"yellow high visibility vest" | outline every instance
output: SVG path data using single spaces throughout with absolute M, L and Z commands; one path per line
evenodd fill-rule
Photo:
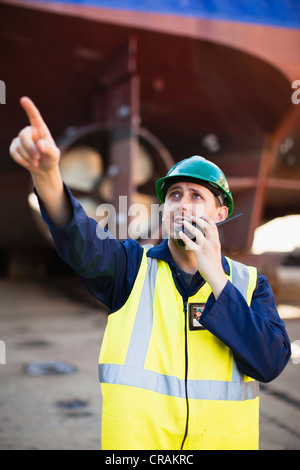
M 103 399 L 102 424 L 102 450 L 140 450 L 258 449 L 259 431 L 259 408 L 258 383 L 238 370 L 231 350 L 221 341 L 206 329 L 191 329 L 188 312 L 197 311 L 197 306 L 205 304 L 212 291 L 208 283 L 204 284 L 195 295 L 188 299 L 188 304 L 184 305 L 182 297 L 176 288 L 169 265 L 161 260 L 147 258 L 145 250 L 139 271 L 130 296 L 123 307 L 108 316 L 108 322 L 102 344 L 99 360 L 99 376 Z M 226 258 L 230 266 L 229 280 L 237 287 L 250 305 L 257 278 L 257 270 Z

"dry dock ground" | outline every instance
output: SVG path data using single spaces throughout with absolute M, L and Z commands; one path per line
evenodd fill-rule
M 97 369 L 98 357 L 106 321 L 106 315 L 104 309 L 93 302 L 86 301 L 73 294 L 81 288 L 74 279 L 75 288 L 73 293 L 54 279 L 40 282 L 26 281 L 11 281 L 3 277 L 0 281 L 0 338 L 6 345 L 6 364 L 0 364 L 0 450 L 24 450 L 28 449 L 49 450 L 100 450 L 101 416 L 101 396 Z M 290 361 L 282 375 L 273 382 L 261 387 L 260 449 L 265 450 L 300 449 L 300 365 Z M 300 317 L 293 315 L 285 321 L 291 341 L 300 340 Z M 52 372 L 52 375 L 29 375 L 28 365 L 34 366 L 36 362 L 48 361 L 48 367 L 41 372 Z M 69 374 L 56 374 L 58 365 L 72 368 Z

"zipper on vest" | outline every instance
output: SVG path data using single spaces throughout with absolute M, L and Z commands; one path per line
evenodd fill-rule
M 189 409 L 188 392 L 187 388 L 188 368 L 188 358 L 187 337 L 187 329 L 188 321 L 187 308 L 188 302 L 184 300 L 184 304 L 185 324 L 185 386 L 186 406 L 187 413 L 186 416 L 186 423 L 185 432 L 181 446 L 180 450 L 183 450 L 183 447 L 187 437 L 188 432 L 189 414 Z

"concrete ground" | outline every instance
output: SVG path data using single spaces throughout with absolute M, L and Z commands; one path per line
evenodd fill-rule
M 53 280 L 40 282 L 20 281 L 11 282 L 3 277 L 0 281 L 0 339 L 6 344 L 6 364 L 0 364 L 0 450 L 22 450 L 29 449 L 52 450 L 100 450 L 101 396 L 97 369 L 98 357 L 106 321 L 105 311 L 89 298 L 83 300 L 80 296 L 74 296 L 74 292 L 81 292 L 81 287 L 76 279 L 73 294 L 61 283 Z M 294 364 L 291 360 L 282 375 L 272 383 L 261 387 L 261 430 L 260 449 L 265 450 L 300 449 L 300 364 Z M 52 375 L 34 376 L 28 375 L 26 366 L 39 361 L 54 361 L 75 367 L 74 373 L 67 375 Z M 285 319 L 291 341 L 300 340 L 300 318 Z

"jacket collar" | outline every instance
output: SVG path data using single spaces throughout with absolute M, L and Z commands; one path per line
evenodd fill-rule
M 164 238 L 158 245 L 153 247 L 148 250 L 147 255 L 149 257 L 153 258 L 160 259 L 169 263 L 174 266 L 174 262 L 168 246 L 168 238 Z M 228 275 L 230 274 L 230 267 L 228 262 L 224 255 L 222 253 L 222 264 L 224 272 Z

